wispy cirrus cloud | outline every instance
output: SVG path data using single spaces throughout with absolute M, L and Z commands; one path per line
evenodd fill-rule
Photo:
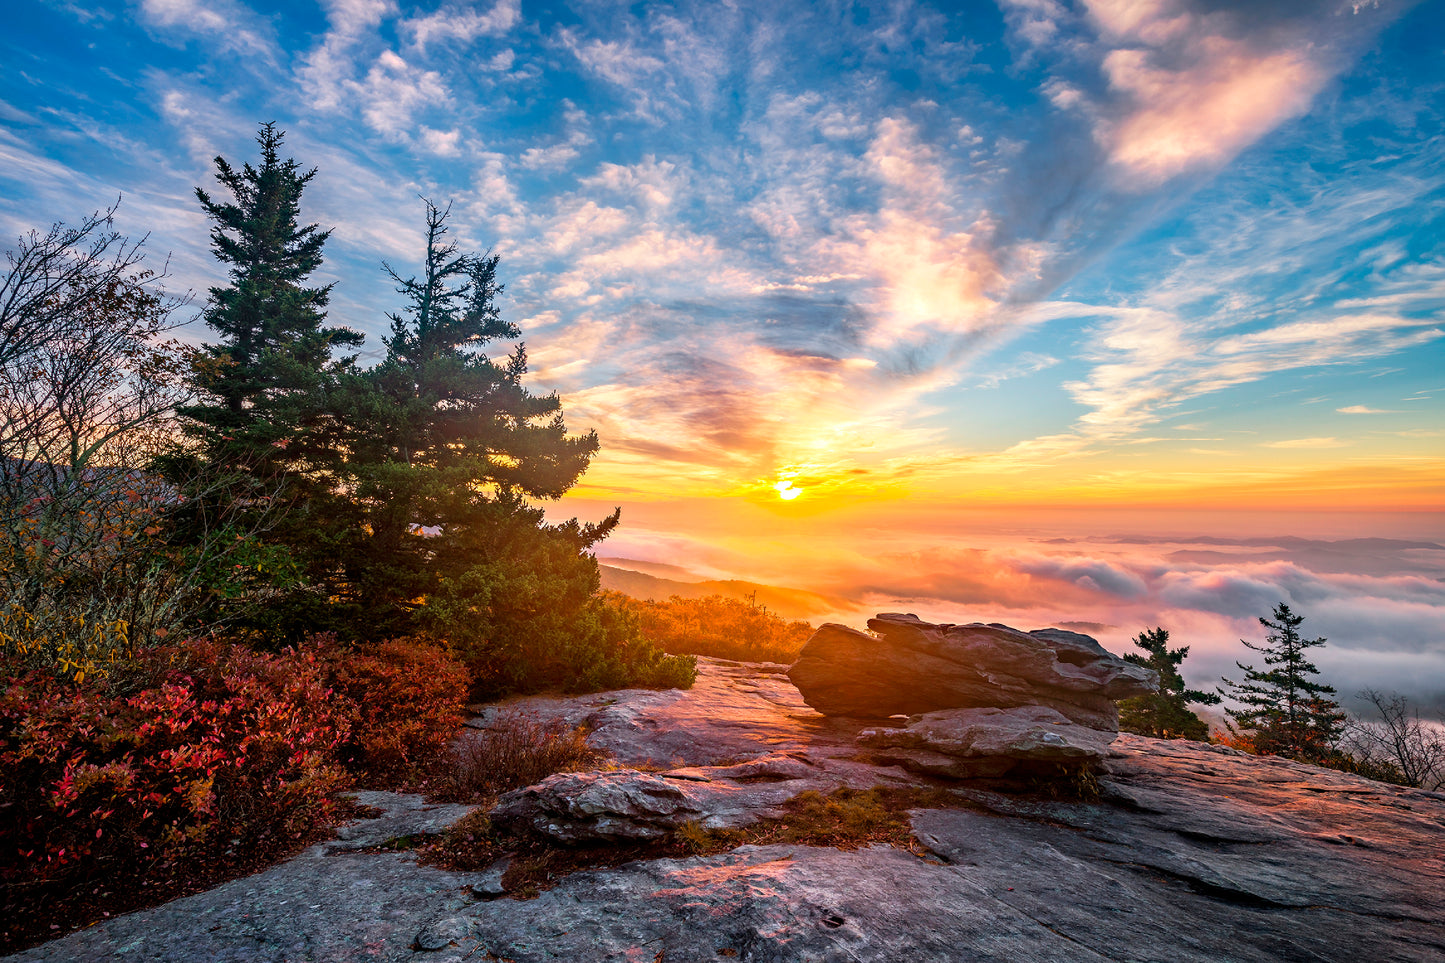
M 1262 443 L 1262 447 L 1278 449 L 1306 449 L 1315 450 L 1348 447 L 1349 442 L 1333 437 L 1311 437 L 1282 440 Z
M 413 127 L 414 114 L 430 106 L 440 106 L 447 103 L 450 94 L 440 74 L 409 63 L 392 50 L 382 52 L 359 82 L 348 82 L 347 87 L 356 94 L 365 124 L 374 131 L 392 140 L 406 140 Z M 445 135 L 432 139 L 433 144 L 455 152 L 455 141 Z
M 296 74 L 307 93 L 313 108 L 323 111 L 337 110 L 345 100 L 347 85 L 357 74 L 358 47 L 387 19 L 399 10 L 394 0 L 322 0 L 330 27 L 317 46 L 300 56 Z
M 232 0 L 141 0 L 140 11 L 145 20 L 165 36 L 200 37 L 226 52 L 257 58 L 266 63 L 275 64 L 279 56 L 279 50 L 268 23 L 243 3 Z
M 405 19 L 398 26 L 399 32 L 410 37 L 413 45 L 421 50 L 434 43 L 449 42 L 466 45 L 483 36 L 502 36 L 515 27 L 521 20 L 520 0 L 498 0 L 491 8 L 483 11 L 470 6 L 444 6 L 428 14 Z

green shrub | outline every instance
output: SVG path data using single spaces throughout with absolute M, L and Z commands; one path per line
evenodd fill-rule
M 633 687 L 660 688 L 691 687 L 696 675 L 695 658 L 668 655 L 640 633 L 637 616 L 609 595 L 596 595 L 596 565 L 579 567 L 564 545 L 559 550 L 533 554 L 526 566 L 507 564 L 473 569 L 457 582 L 447 582 L 427 601 L 434 632 L 447 638 L 474 674 L 473 696 L 483 700 L 507 694 L 546 691 L 582 692 Z

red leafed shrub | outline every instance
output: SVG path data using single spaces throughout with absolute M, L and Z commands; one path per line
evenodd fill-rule
M 385 788 L 417 779 L 444 750 L 462 720 L 469 675 L 443 648 L 407 640 L 346 648 L 322 637 L 299 650 L 270 655 L 213 641 L 192 641 L 144 652 L 120 674 L 132 688 L 124 693 L 102 680 L 83 685 L 44 669 L 20 674 L 16 663 L 0 661 L 0 954 L 52 935 L 51 922 L 68 926 L 158 901 L 257 867 L 293 849 L 335 821 L 340 806 L 335 793 L 356 777 Z
M 148 654 L 154 686 L 123 696 L 36 671 L 9 682 L 0 696 L 0 881 L 10 892 L 10 904 L 34 912 L 63 914 L 66 907 L 108 887 L 165 886 L 186 874 L 186 867 L 234 853 L 284 850 L 333 816 L 331 797 L 345 777 L 334 761 L 336 748 L 347 736 L 349 713 L 330 698 L 322 666 L 311 652 L 272 656 L 211 642 L 191 642 Z
M 440 646 L 411 639 L 396 639 L 378 644 L 341 648 L 330 637 L 319 637 L 313 647 L 328 663 L 328 681 L 338 697 L 352 705 L 349 740 L 341 747 L 341 759 L 367 783 L 388 784 L 415 778 L 443 753 L 463 720 L 470 679 L 467 669 Z

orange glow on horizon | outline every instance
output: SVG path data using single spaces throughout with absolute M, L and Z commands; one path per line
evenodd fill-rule
M 1290 468 L 1239 465 L 1214 471 L 1141 469 L 1075 463 L 1071 470 L 1002 471 L 955 465 L 921 466 L 848 472 L 835 466 L 791 468 L 747 484 L 728 483 L 721 473 L 670 472 L 667 465 L 608 464 L 604 457 L 563 500 L 660 503 L 698 500 L 750 502 L 761 507 L 809 504 L 808 514 L 901 503 L 942 510 L 952 507 L 1020 511 L 1102 507 L 1240 511 L 1275 510 L 1339 512 L 1438 512 L 1445 503 L 1445 458 Z

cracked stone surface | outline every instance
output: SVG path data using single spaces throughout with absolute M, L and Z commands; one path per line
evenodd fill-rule
M 749 963 L 1131 961 L 1158 963 L 1301 961 L 1435 963 L 1445 960 L 1445 796 L 1201 744 L 1153 740 L 1124 734 L 1110 748 L 1097 800 L 1085 803 L 1003 794 L 966 782 L 952 783 L 964 808 L 918 810 L 910 814 L 919 844 L 911 853 L 882 846 L 849 852 L 804 846 L 749 846 L 711 857 L 652 860 L 574 874 L 531 901 L 495 896 L 497 872 L 462 874 L 417 866 L 411 853 L 346 849 L 439 828 L 466 807 L 427 807 L 417 798 L 375 793 L 363 800 L 388 812 L 261 874 L 90 928 L 14 957 L 19 960 L 282 961 L 626 961 L 682 963 L 731 958 Z M 675 787 L 699 818 L 737 825 L 807 789 L 923 781 L 924 777 L 860 760 L 854 739 L 864 723 L 824 718 L 806 707 L 776 667 L 702 660 L 699 684 L 692 692 L 622 692 L 574 698 L 521 700 L 510 708 L 599 726 L 592 739 L 625 766 L 648 762 L 671 769 L 613 777 Z

